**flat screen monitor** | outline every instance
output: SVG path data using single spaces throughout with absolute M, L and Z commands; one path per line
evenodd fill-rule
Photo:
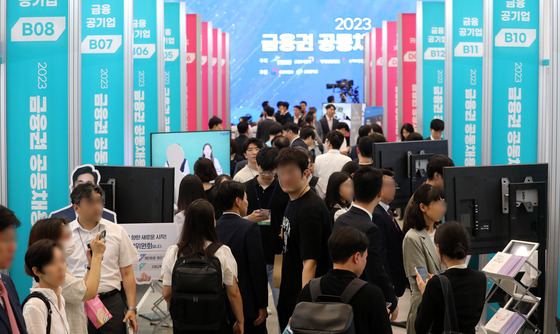
M 173 222 L 174 207 L 173 206 L 174 172 L 172 168 L 167 168 L 119 166 L 95 165 L 101 176 L 100 185 L 105 191 L 105 204 L 107 208 L 116 212 L 118 223 L 148 223 Z

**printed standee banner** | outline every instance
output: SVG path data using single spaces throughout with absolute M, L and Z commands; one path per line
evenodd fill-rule
M 383 28 L 373 28 L 372 37 L 373 44 L 375 52 L 375 88 L 374 92 L 375 100 L 375 106 L 384 106 L 383 91 L 383 65 L 384 61 L 383 54 Z
M 539 71 L 539 31 L 540 1 L 529 1 L 493 0 L 493 17 L 492 88 L 492 137 L 491 160 L 492 164 L 510 164 L 533 163 L 537 162 L 538 121 Z
M 186 72 L 187 80 L 186 82 L 187 130 L 192 131 L 202 130 L 201 113 L 202 115 L 202 78 L 201 74 L 202 68 L 201 58 L 202 41 L 201 43 L 202 36 L 201 19 L 200 14 L 186 14 Z
M 483 70 L 483 0 L 475 0 L 468 2 L 457 0 L 447 0 L 445 5 L 446 17 L 446 36 L 447 48 L 446 65 L 445 80 L 447 88 L 445 98 L 447 123 L 451 125 L 451 131 L 447 130 L 447 134 L 451 139 L 451 154 L 456 166 L 472 166 L 481 164 L 482 138 Z
M 382 80 L 381 82 L 382 74 L 382 47 L 381 28 L 373 28 L 372 31 L 364 35 L 364 86 L 365 98 L 364 100 L 367 106 L 378 106 L 382 104 Z
M 418 127 L 417 131 L 423 133 L 426 137 L 429 134 L 430 122 L 436 118 L 444 120 L 445 72 L 445 2 L 427 1 L 418 1 L 416 17 L 417 67 L 417 103 L 418 107 L 417 114 Z
M 202 130 L 208 130 L 208 120 L 212 117 L 213 99 L 213 76 L 212 72 L 213 68 L 212 63 L 213 48 L 212 35 L 212 22 L 202 22 L 201 29 L 201 40 L 202 46 L 201 50 L 202 82 L 202 115 L 201 113 Z
M 50 212 L 68 204 L 69 142 L 69 34 L 68 17 L 70 9 L 78 3 L 60 0 L 58 1 L 7 1 L 6 24 L 7 39 L 6 52 L 6 82 L 10 83 L 6 88 L 7 193 L 8 197 L 7 205 L 16 215 L 21 222 L 21 226 L 18 230 L 18 247 L 10 273 L 20 296 L 28 295 L 32 280 L 25 274 L 24 259 L 29 233 L 32 225 L 39 219 L 46 218 Z
M 120 165 L 124 164 L 124 151 L 125 139 L 123 134 L 124 116 L 125 76 L 124 71 L 125 63 L 132 59 L 125 59 L 124 47 L 132 47 L 123 45 L 125 29 L 130 29 L 132 23 L 126 20 L 124 10 L 126 0 L 82 0 L 81 25 L 82 32 L 81 51 L 81 137 L 82 163 Z
M 383 106 L 385 111 L 384 116 L 383 127 L 389 142 L 396 142 L 398 138 L 399 128 L 398 84 L 398 80 L 397 27 L 397 22 L 393 21 L 383 21 L 383 96 Z
M 230 110 L 230 37 L 229 33 L 222 33 L 222 58 L 223 56 L 222 66 L 222 117 L 221 117 L 224 123 L 224 129 L 231 129 Z
M 372 93 L 371 82 L 373 74 L 373 67 L 371 55 L 371 46 L 372 32 L 364 34 L 363 39 L 363 66 L 364 76 L 363 74 L 364 82 L 363 86 L 364 96 L 364 102 L 368 107 L 372 105 Z
M 184 34 L 181 30 L 181 19 L 184 19 L 184 15 L 181 15 L 181 7 L 185 8 L 183 3 L 174 2 L 164 3 L 164 36 L 165 48 L 164 52 L 165 66 L 165 95 L 164 132 L 174 132 L 181 131 L 182 100 L 184 100 L 184 95 L 182 95 L 182 87 L 184 72 L 181 67 L 182 60 L 181 55 L 185 53 L 181 51 L 181 46 L 185 44 L 180 40 Z
M 399 13 L 397 23 L 398 47 L 398 98 L 399 122 L 399 132 L 401 124 L 408 123 L 413 125 L 414 129 L 418 129 L 417 124 L 417 94 L 416 71 L 416 14 L 410 13 Z
M 213 77 L 212 84 L 212 94 L 213 98 L 212 105 L 212 116 L 220 116 L 221 111 L 222 107 L 222 68 L 221 64 L 222 42 L 222 34 L 221 29 L 212 29 L 213 38 L 212 39 L 213 46 L 212 51 L 212 73 Z

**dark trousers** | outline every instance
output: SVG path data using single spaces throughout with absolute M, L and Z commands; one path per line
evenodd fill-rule
M 291 317 L 293 313 L 295 307 L 295 303 L 291 303 L 283 302 L 280 300 L 278 304 L 277 310 L 278 316 L 279 325 L 281 330 L 284 331 L 284 330 L 288 324 Z
M 109 297 L 103 298 L 101 300 L 112 316 L 110 320 L 98 329 L 88 320 L 88 334 L 126 334 L 126 324 L 123 322 L 124 318 L 124 314 L 125 306 L 122 297 L 121 293 L 117 293 Z

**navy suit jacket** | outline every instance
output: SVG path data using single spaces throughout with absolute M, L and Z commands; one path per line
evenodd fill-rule
M 246 327 L 252 326 L 253 321 L 257 319 L 259 314 L 259 309 L 268 307 L 268 282 L 265 258 L 261 242 L 260 230 L 258 224 L 242 218 L 235 214 L 224 213 L 216 223 L 216 228 L 219 240 L 230 248 L 237 263 L 238 271 L 238 283 L 243 301 L 243 306 Z M 266 333 L 266 324 L 264 323 L 263 327 Z
M 309 149 L 307 145 L 302 139 L 298 137 L 291 143 L 291 147 L 301 147 L 307 150 Z
M 380 231 L 366 212 L 356 207 L 352 206 L 349 211 L 341 215 L 336 221 L 334 225 L 333 231 L 341 227 L 349 226 L 365 233 L 369 240 L 368 256 L 366 266 L 361 278 L 378 286 L 383 292 L 386 301 L 392 304 L 390 308 L 391 312 L 397 307 L 398 300 L 386 270 L 383 264 L 380 236 Z
M 382 255 L 385 267 L 394 287 L 395 292 L 398 297 L 402 296 L 408 285 L 408 280 L 404 271 L 402 246 L 404 237 L 404 235 L 399 225 L 394 223 L 393 220 L 384 208 L 380 204 L 374 209 L 373 216 L 373 221 L 380 230 L 380 235 Z
M 21 334 L 27 334 L 25 323 L 22 312 L 22 308 L 19 301 L 19 297 L 16 290 L 11 278 L 6 275 L 0 275 L 3 283 L 7 291 L 11 307 L 17 323 L 19 330 Z M 12 334 L 12 332 L 10 324 L 9 319 L 5 305 L 4 307 L 0 306 L 0 333 Z
M 76 220 L 76 213 L 72 205 L 70 205 L 59 210 L 52 212 L 51 213 L 49 217 L 56 218 L 65 218 L 70 222 Z M 117 222 L 116 217 L 116 213 L 110 210 L 104 208 L 103 211 L 102 218 L 112 222 L 115 223 Z

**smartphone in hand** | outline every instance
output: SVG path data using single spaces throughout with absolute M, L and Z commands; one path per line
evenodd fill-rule
M 415 268 L 417 272 L 420 276 L 424 282 L 425 282 L 430 279 L 430 278 L 426 269 L 427 268 L 421 267 L 415 267 Z

